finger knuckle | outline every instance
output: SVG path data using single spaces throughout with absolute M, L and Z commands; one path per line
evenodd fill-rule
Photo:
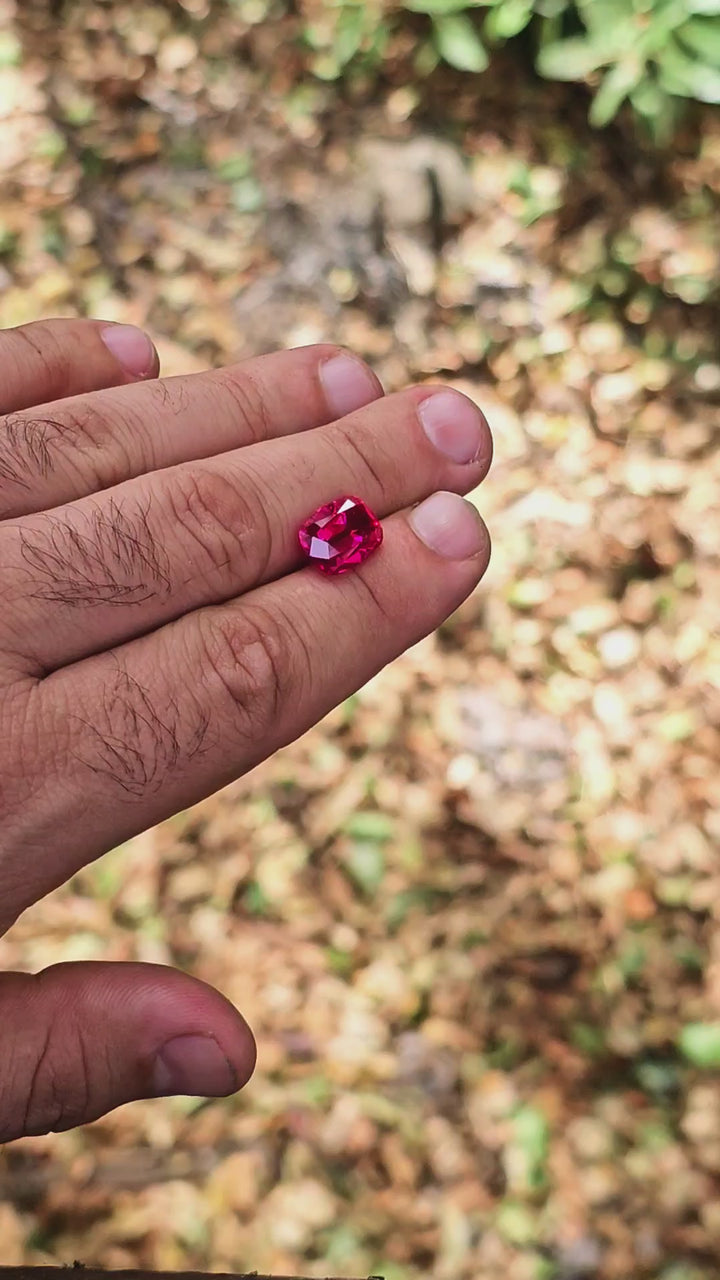
M 230 367 L 225 369 L 216 371 L 212 374 L 215 383 L 231 400 L 233 412 L 238 420 L 242 437 L 248 442 L 265 440 L 273 435 L 271 415 L 262 387 L 248 369 L 240 367 Z
M 202 639 L 202 665 L 210 690 L 211 705 L 225 704 L 236 734 L 246 741 L 263 741 L 273 736 L 284 706 L 295 696 L 295 666 L 292 641 L 288 630 L 279 620 L 277 615 L 258 608 L 248 609 L 208 620 Z
M 80 481 L 83 487 L 106 488 L 128 475 L 128 459 L 123 444 L 123 426 L 128 428 L 127 434 L 137 438 L 136 424 L 119 419 L 117 411 L 102 393 L 97 393 L 91 404 L 79 398 L 53 406 L 52 413 L 34 410 L 7 415 L 0 425 L 0 477 L 23 490 L 29 490 L 40 481 L 44 481 L 60 472 L 74 485 Z
M 61 398 L 68 393 L 71 381 L 71 371 L 67 348 L 60 339 L 57 322 L 33 321 L 15 330 L 15 336 L 31 354 L 29 358 L 35 370 L 41 369 L 47 384 L 52 387 L 52 392 L 57 398 Z
M 161 378 L 147 383 L 143 388 L 146 397 L 163 415 L 178 418 L 185 414 L 191 408 L 192 400 L 190 389 L 193 380 L 197 375 L 180 375 L 175 377 Z
M 114 390 L 97 392 L 91 400 L 68 401 L 62 408 L 66 449 L 63 454 L 63 461 L 75 466 L 86 487 L 91 484 L 98 489 L 107 488 L 120 482 L 135 471 L 134 452 L 142 447 L 147 433 L 143 417 L 132 409 L 128 400 L 121 401 Z
M 50 467 L 50 456 L 47 439 L 47 423 L 43 420 L 34 420 L 19 414 L 7 415 L 0 428 L 0 478 L 3 482 L 4 497 L 7 484 L 24 489 L 28 489 L 28 482 L 34 473 L 47 474 Z
M 146 801 L 147 797 L 160 791 L 170 776 L 185 768 L 203 748 L 209 721 L 207 714 L 196 702 L 194 692 L 189 688 L 181 705 L 169 690 L 163 696 L 152 682 L 139 679 L 119 664 L 105 677 L 102 700 L 95 707 L 92 721 L 70 714 L 72 737 L 70 747 L 74 760 L 122 794 L 125 802 Z
M 65 515 L 48 514 L 18 526 L 17 536 L 21 557 L 31 576 L 25 590 L 30 597 L 74 607 L 106 604 L 121 605 L 140 604 L 156 596 L 168 596 L 171 586 L 169 561 L 160 540 L 152 531 L 148 504 L 130 503 L 123 505 L 111 497 L 107 502 L 94 502 L 77 509 L 68 508 Z
M 168 493 L 174 519 L 204 558 L 203 569 L 220 574 L 235 581 L 239 561 L 246 561 L 252 553 L 257 558 L 260 547 L 268 545 L 270 534 L 268 520 L 263 507 L 252 486 L 238 477 L 229 478 L 213 467 L 193 466 L 181 471 Z M 247 566 L 256 571 L 257 565 Z
M 17 413 L 7 415 L 0 424 L 0 479 L 3 483 L 3 507 L 0 513 L 0 518 L 6 518 L 14 513 L 13 491 L 27 495 L 38 481 L 46 479 L 52 470 L 58 450 L 65 433 L 64 424 L 55 418 L 35 413 Z M 27 496 L 21 505 L 21 509 L 27 506 Z

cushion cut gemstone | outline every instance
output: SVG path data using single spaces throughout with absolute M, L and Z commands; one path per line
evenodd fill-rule
M 318 508 L 300 528 L 298 533 L 300 545 L 310 561 L 325 573 L 335 575 L 344 573 L 363 563 L 381 544 L 383 535 L 381 523 L 361 499 L 351 496 L 342 496 Z

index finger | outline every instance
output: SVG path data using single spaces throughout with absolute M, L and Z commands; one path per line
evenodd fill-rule
M 381 384 L 368 366 L 360 359 L 329 343 L 262 355 L 225 368 L 101 390 L 90 396 L 80 395 L 0 420 L 0 520 L 42 511 L 90 495 L 135 477 L 183 462 L 214 456 L 247 444 L 322 426 L 383 395 Z

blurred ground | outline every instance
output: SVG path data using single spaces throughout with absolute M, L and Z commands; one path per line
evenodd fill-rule
M 328 87 L 305 75 L 296 19 L 255 3 L 0 3 L 0 324 L 76 312 L 148 324 L 169 372 L 200 368 L 265 349 L 332 337 L 369 357 L 389 388 L 439 376 L 473 395 L 496 433 L 496 465 L 476 499 L 495 537 L 488 579 L 455 618 L 299 742 L 231 790 L 111 854 L 26 916 L 0 945 L 0 965 L 38 967 L 67 958 L 149 959 L 183 966 L 219 987 L 243 1009 L 259 1037 L 259 1071 L 240 1098 L 211 1104 L 182 1100 L 132 1105 L 79 1132 L 20 1142 L 0 1152 L 0 1260 L 337 1273 L 466 1280 L 698 1280 L 716 1275 L 720 1233 L 720 874 L 720 461 L 718 457 L 720 123 L 702 116 L 663 161 L 642 152 L 623 125 L 600 138 L 584 127 L 585 104 L 516 74 L 409 81 L 402 41 L 376 86 Z

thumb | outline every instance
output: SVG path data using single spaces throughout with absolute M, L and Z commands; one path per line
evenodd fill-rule
M 0 1143 L 22 1136 L 65 1130 L 93 1120 L 126 1101 L 169 1094 L 225 1096 L 241 1088 L 253 1072 L 256 1055 L 254 1037 L 242 1017 L 224 997 L 200 981 L 161 965 L 82 962 L 55 965 L 36 975 L 0 972 Z

